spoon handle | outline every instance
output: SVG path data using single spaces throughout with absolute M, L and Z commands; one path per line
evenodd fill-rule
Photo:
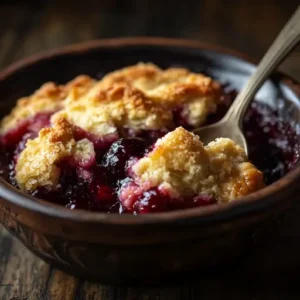
M 230 108 L 224 119 L 236 120 L 241 128 L 243 117 L 251 101 L 258 90 L 272 72 L 294 48 L 300 40 L 300 5 L 280 33 L 260 62 L 256 70 L 252 75 L 242 90 L 239 94 Z

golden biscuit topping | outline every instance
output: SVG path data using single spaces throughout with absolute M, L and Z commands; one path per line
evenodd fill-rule
M 2 134 L 15 127 L 20 121 L 34 116 L 38 113 L 45 112 L 53 113 L 63 110 L 57 117 L 63 116 L 71 123 L 93 133 L 104 135 L 121 128 L 131 128 L 137 130 L 168 130 L 175 129 L 173 111 L 179 109 L 182 118 L 191 126 L 198 126 L 205 122 L 208 115 L 215 112 L 220 100 L 220 87 L 218 83 L 201 74 L 192 73 L 185 69 L 175 68 L 163 70 L 152 64 L 145 64 L 141 63 L 107 74 L 101 81 L 96 81 L 85 75 L 79 76 L 65 85 L 57 85 L 51 82 L 45 84 L 31 96 L 20 99 L 10 114 L 3 119 L 0 128 Z M 110 125 L 104 127 L 104 122 Z
M 230 139 L 220 138 L 206 146 L 203 145 L 198 137 L 180 127 L 169 133 L 157 141 L 152 151 L 145 157 L 139 160 L 132 168 L 135 175 L 135 179 L 139 184 L 148 188 L 155 187 L 166 191 L 173 197 L 187 196 L 201 194 L 205 194 L 212 195 L 222 202 L 227 202 L 233 200 L 256 190 L 264 186 L 262 173 L 258 170 L 251 163 L 247 162 L 247 158 L 242 148 L 237 145 Z

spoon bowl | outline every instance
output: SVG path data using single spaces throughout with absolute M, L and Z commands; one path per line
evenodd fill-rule
M 225 137 L 230 138 L 237 144 L 244 148 L 245 151 L 248 156 L 248 151 L 246 139 L 245 139 L 244 135 L 239 126 L 238 126 L 232 122 L 229 122 L 225 120 L 227 119 L 223 119 L 217 123 L 200 128 L 195 129 L 193 132 L 200 137 L 201 140 L 205 145 L 214 140 L 218 138 Z

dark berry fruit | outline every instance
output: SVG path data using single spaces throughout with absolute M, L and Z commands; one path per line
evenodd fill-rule
M 168 209 L 168 205 L 170 201 L 170 197 L 159 192 L 159 190 L 155 188 L 149 190 L 142 193 L 138 198 L 134 205 L 134 211 L 139 214 L 151 213 L 156 212 L 160 212 L 167 211 Z
M 40 113 L 38 114 L 37 114 L 33 117 L 20 121 L 15 127 L 11 129 L 2 136 L 0 140 L 2 145 L 8 147 L 13 147 L 17 145 L 22 139 L 24 135 L 28 133 L 32 133 L 36 137 L 38 133 L 41 128 L 48 127 L 50 124 L 50 118 L 52 114 L 53 113 Z
M 101 165 L 103 167 L 108 171 L 111 181 L 117 183 L 117 181 L 122 179 L 126 177 L 126 164 L 129 159 L 133 157 L 138 157 L 142 156 L 145 150 L 145 144 L 143 140 L 139 139 L 131 138 L 133 139 L 121 139 L 113 143 L 108 151 L 104 156 L 102 160 Z

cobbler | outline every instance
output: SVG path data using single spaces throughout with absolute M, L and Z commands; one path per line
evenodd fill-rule
M 221 120 L 236 96 L 236 92 L 227 90 L 210 77 L 181 68 L 171 68 L 163 70 L 152 64 L 139 64 L 109 73 L 100 80 L 81 75 L 65 85 L 46 83 L 31 96 L 20 99 L 13 110 L 2 121 L 0 129 L 1 154 L 0 159 L 1 176 L 16 187 L 33 196 L 66 206 L 71 209 L 78 208 L 111 213 L 128 213 L 137 214 L 175 210 L 229 202 L 258 190 L 282 177 L 295 165 L 299 157 L 299 143 L 297 135 L 290 125 L 282 121 L 270 107 L 254 102 L 244 118 L 244 130 L 249 146 L 249 159 L 242 148 L 228 138 L 219 138 L 204 146 L 199 137 L 192 133 L 192 129 Z

